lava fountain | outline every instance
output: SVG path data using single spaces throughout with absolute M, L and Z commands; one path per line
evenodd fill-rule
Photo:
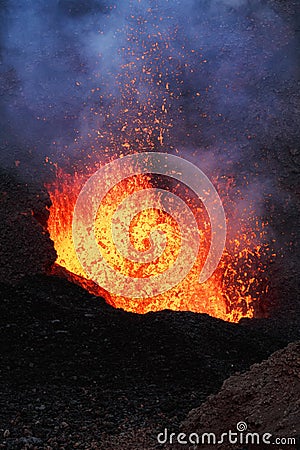
M 70 153 L 65 145 L 62 152 L 69 159 L 75 154 L 73 164 L 63 163 L 64 170 L 57 167 L 55 181 L 47 186 L 52 202 L 48 224 L 48 229 L 58 254 L 55 272 L 62 271 L 70 278 L 95 294 L 104 296 L 111 305 L 131 312 L 144 313 L 166 309 L 204 313 L 229 321 L 237 322 L 244 317 L 252 318 L 264 315 L 264 300 L 268 291 L 267 268 L 271 257 L 266 240 L 266 225 L 250 201 L 241 202 L 236 210 L 238 195 L 244 196 L 234 184 L 237 167 L 233 165 L 231 177 L 220 176 L 211 179 L 221 198 L 227 219 L 227 236 L 226 247 L 218 267 L 214 273 L 205 283 L 199 284 L 199 276 L 209 250 L 211 229 L 208 215 L 204 207 L 185 186 L 158 179 L 150 175 L 133 176 L 121 182 L 108 192 L 99 207 L 94 229 L 99 250 L 113 269 L 131 277 L 147 278 L 166 271 L 176 260 L 180 246 L 179 229 L 171 216 L 157 208 L 148 208 L 133 219 L 130 225 L 131 244 L 140 252 L 146 252 L 150 244 L 149 237 L 151 229 L 159 229 L 165 234 L 167 243 L 164 255 L 150 263 L 138 264 L 120 257 L 111 238 L 111 219 L 119 204 L 134 192 L 151 188 L 161 180 L 164 188 L 169 187 L 189 206 L 197 222 L 200 244 L 198 256 L 188 275 L 178 284 L 164 293 L 147 298 L 127 298 L 106 292 L 89 278 L 78 260 L 72 237 L 72 224 L 74 208 L 79 194 L 84 184 L 106 159 L 116 159 L 125 154 L 168 148 L 171 153 L 178 152 L 177 148 L 188 139 L 195 138 L 195 147 L 200 148 L 205 137 L 199 130 L 209 129 L 210 140 L 226 144 L 225 137 L 219 138 L 220 129 L 226 122 L 222 113 L 214 109 L 213 113 L 221 121 L 215 131 L 210 128 L 209 95 L 215 100 L 212 83 L 221 81 L 214 75 L 205 56 L 211 42 L 209 36 L 207 46 L 201 44 L 207 37 L 203 30 L 212 31 L 213 49 L 216 42 L 222 56 L 224 37 L 215 38 L 216 28 L 210 29 L 209 21 L 199 28 L 191 27 L 195 34 L 192 40 L 190 29 L 184 29 L 182 17 L 174 15 L 173 10 L 159 6 L 144 9 L 141 2 L 129 2 L 128 11 L 116 10 L 116 21 L 109 22 L 113 31 L 111 41 L 102 30 L 90 49 L 98 48 L 93 58 L 93 79 L 95 83 L 86 101 L 86 107 L 80 117 L 81 125 Z M 239 86 L 239 75 L 232 71 L 233 93 Z M 80 169 L 74 169 L 75 158 L 83 164 Z M 227 92 L 231 82 L 225 83 L 222 93 Z M 201 24 L 202 14 L 198 18 Z
M 76 254 L 72 236 L 72 223 L 75 204 L 82 187 L 96 169 L 91 168 L 80 173 L 69 174 L 61 169 L 56 169 L 56 179 L 52 184 L 47 186 L 52 202 L 48 224 L 48 229 L 58 255 L 54 272 L 59 272 L 58 267 L 64 268 L 68 278 L 81 285 L 94 294 L 101 295 L 114 307 L 137 313 L 144 313 L 166 309 L 204 313 L 229 321 L 236 322 L 245 317 L 250 318 L 262 315 L 261 306 L 268 289 L 266 274 L 266 263 L 267 245 L 263 244 L 264 236 L 264 223 L 254 218 L 248 225 L 242 224 L 238 229 L 230 230 L 230 216 L 228 220 L 229 231 L 225 250 L 217 270 L 205 283 L 199 284 L 199 276 L 209 250 L 211 229 L 208 214 L 204 207 L 188 188 L 180 183 L 175 185 L 166 180 L 159 179 L 152 175 L 137 175 L 127 178 L 113 187 L 106 195 L 99 206 L 95 223 L 95 235 L 99 250 L 114 270 L 132 278 L 146 278 L 162 273 L 174 264 L 179 253 L 181 242 L 180 231 L 176 222 L 168 213 L 157 208 L 148 208 L 136 215 L 131 222 L 129 232 L 131 243 L 139 252 L 145 252 L 150 246 L 149 238 L 151 230 L 158 229 L 165 233 L 167 243 L 162 255 L 151 262 L 143 263 L 128 260 L 118 253 L 111 235 L 111 220 L 118 206 L 128 197 L 139 191 L 151 188 L 163 182 L 163 189 L 171 190 L 185 202 L 194 214 L 197 224 L 201 243 L 196 261 L 187 276 L 178 284 L 166 292 L 146 298 L 130 298 L 109 293 L 93 282 L 85 272 Z M 225 208 L 230 201 L 226 192 L 222 199 Z M 226 188 L 230 191 L 230 182 Z

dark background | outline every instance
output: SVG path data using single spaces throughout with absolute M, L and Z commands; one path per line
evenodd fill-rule
M 299 338 L 299 166 L 300 162 L 298 61 L 299 25 L 295 2 L 274 1 L 150 2 L 84 2 L 52 0 L 46 3 L 39 1 L 1 1 L 0 129 L 1 183 L 0 225 L 1 336 L 2 346 L 0 381 L 1 385 L 1 448 L 16 449 L 31 445 L 40 448 L 79 448 L 117 448 L 123 433 L 132 440 L 129 448 L 150 448 L 152 441 L 136 443 L 134 434 L 141 429 L 143 437 L 167 426 L 176 429 L 189 410 L 217 391 L 228 376 L 266 358 L 274 351 Z M 55 252 L 46 230 L 49 198 L 43 184 L 54 177 L 53 168 L 44 162 L 47 156 L 71 173 L 85 162 L 88 154 L 94 162 L 120 153 L 120 143 L 128 142 L 142 149 L 146 146 L 144 133 L 134 133 L 137 113 L 142 111 L 142 122 L 152 124 L 155 114 L 166 127 L 163 151 L 180 148 L 180 154 L 198 164 L 210 176 L 233 176 L 247 203 L 255 203 L 257 216 L 269 221 L 268 236 L 278 255 L 269 269 L 270 287 L 268 302 L 269 319 L 244 320 L 239 324 L 229 324 L 205 315 L 164 311 L 140 316 L 113 309 L 102 300 L 65 280 L 47 275 L 55 259 Z M 132 60 L 132 48 L 137 56 L 147 50 L 146 63 L 152 76 L 141 75 L 142 60 L 136 60 L 130 70 L 122 67 Z M 151 149 L 162 149 L 157 140 L 159 129 L 154 128 Z M 137 79 L 138 90 L 123 87 L 134 75 Z M 121 130 L 124 124 L 124 107 L 129 109 L 125 134 Z M 157 39 L 161 39 L 157 55 L 150 50 Z M 164 100 L 168 108 L 168 115 L 160 111 Z M 164 89 L 167 82 L 171 85 L 172 97 Z M 153 107 L 147 107 L 150 88 Z M 129 35 L 131 50 L 121 50 L 128 45 Z M 161 31 L 162 38 L 153 35 Z

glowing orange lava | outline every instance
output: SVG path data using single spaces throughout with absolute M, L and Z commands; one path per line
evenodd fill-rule
M 256 219 L 255 208 L 241 198 L 239 203 L 236 195 L 230 192 L 230 180 L 212 180 L 219 191 L 228 220 L 227 227 L 228 233 L 225 251 L 216 271 L 206 283 L 199 284 L 198 279 L 210 246 L 210 224 L 204 207 L 182 186 L 171 186 L 193 212 L 198 225 L 200 248 L 196 262 L 184 280 L 165 293 L 147 299 L 134 299 L 112 295 L 90 281 L 77 258 L 72 239 L 72 220 L 74 207 L 78 196 L 85 182 L 99 167 L 93 166 L 93 161 L 109 159 L 113 156 L 119 158 L 134 151 L 156 151 L 168 147 L 168 151 L 177 152 L 176 142 L 184 142 L 191 130 L 198 127 L 189 116 L 188 102 L 195 102 L 202 118 L 209 120 L 209 114 L 202 99 L 202 92 L 190 91 L 189 85 L 185 86 L 185 79 L 198 73 L 205 93 L 210 92 L 209 76 L 206 85 L 200 65 L 207 63 L 203 48 L 191 49 L 182 42 L 179 28 L 173 26 L 172 15 L 163 17 L 156 8 L 148 8 L 147 18 L 136 12 L 131 14 L 129 23 L 117 32 L 126 35 L 126 44 L 118 47 L 114 83 L 111 78 L 101 77 L 103 60 L 100 53 L 95 62 L 95 81 L 98 87 L 93 88 L 87 101 L 88 110 L 84 109 L 81 118 L 82 128 L 78 131 L 69 151 L 69 145 L 63 146 L 64 167 L 68 167 L 67 159 L 73 155 L 85 165 L 71 175 L 57 168 L 55 182 L 47 186 L 52 202 L 48 224 L 48 228 L 58 254 L 56 272 L 60 266 L 66 269 L 69 277 L 92 292 L 103 295 L 111 305 L 129 311 L 144 313 L 166 309 L 206 313 L 225 320 L 236 322 L 245 317 L 262 316 L 261 307 L 267 288 L 265 272 L 266 267 L 263 219 Z M 176 224 L 169 215 L 156 209 L 148 209 L 133 219 L 130 228 L 131 242 L 140 251 L 148 249 L 150 229 L 159 228 L 166 234 L 168 243 L 162 256 L 155 261 L 143 265 L 124 260 L 116 250 L 111 238 L 111 219 L 116 209 L 125 197 L 138 190 L 151 187 L 158 181 L 148 176 L 135 176 L 114 187 L 106 196 L 99 207 L 95 230 L 98 246 L 107 261 L 115 270 L 133 277 L 148 277 L 162 272 L 170 267 L 176 259 L 180 245 L 180 233 Z M 69 169 L 74 168 L 74 160 Z
M 203 284 L 199 284 L 198 279 L 209 248 L 210 238 L 210 223 L 203 205 L 199 204 L 185 191 L 179 186 L 175 187 L 176 195 L 182 194 L 185 201 L 194 213 L 199 229 L 200 248 L 197 259 L 192 269 L 183 281 L 165 293 L 145 299 L 134 299 L 109 294 L 88 279 L 77 257 L 72 240 L 72 220 L 74 207 L 81 188 L 96 168 L 85 173 L 70 175 L 59 169 L 54 183 L 47 186 L 52 202 L 48 224 L 48 229 L 58 255 L 56 264 L 68 270 L 69 277 L 93 293 L 101 295 L 114 307 L 138 313 L 144 313 L 166 309 L 204 313 L 229 321 L 236 322 L 245 317 L 251 318 L 260 314 L 259 306 L 263 296 L 267 290 L 264 273 L 265 269 L 262 256 L 264 247 L 259 241 L 258 237 L 263 234 L 262 225 L 256 222 L 257 228 L 244 229 L 242 225 L 233 236 L 228 238 L 227 248 L 217 269 L 211 278 Z M 130 226 L 131 243 L 140 251 L 146 250 L 149 244 L 149 233 L 154 228 L 160 228 L 167 236 L 167 244 L 164 254 L 153 262 L 143 264 L 126 260 L 116 251 L 111 235 L 111 219 L 117 207 L 126 197 L 139 190 L 152 187 L 154 180 L 149 176 L 140 175 L 126 179 L 109 191 L 99 208 L 95 225 L 95 233 L 99 249 L 107 261 L 114 269 L 132 277 L 149 277 L 164 271 L 175 262 L 180 246 L 180 232 L 174 219 L 165 212 L 154 209 L 147 209 L 134 218 Z

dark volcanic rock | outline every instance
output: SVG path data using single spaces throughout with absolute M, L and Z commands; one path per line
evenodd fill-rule
M 282 348 L 291 340 L 300 339 L 299 323 L 288 327 L 286 322 L 273 322 L 269 320 L 245 321 L 241 324 L 232 324 L 200 314 L 165 311 L 143 315 L 132 314 L 110 307 L 101 298 L 92 296 L 79 287 L 59 278 L 43 276 L 37 276 L 23 280 L 15 286 L 1 285 L 1 319 L 0 338 L 3 345 L 0 379 L 2 398 L 0 421 L 3 432 L 8 429 L 11 435 L 3 440 L 3 445 L 8 445 L 8 439 L 21 439 L 25 429 L 45 443 L 40 448 L 54 448 L 68 441 L 66 448 L 74 449 L 78 439 L 85 444 L 82 448 L 145 448 L 155 448 L 156 434 L 166 427 L 175 431 L 190 409 L 202 403 L 209 394 L 216 393 L 225 379 L 236 372 L 248 369 L 251 364 L 261 361 L 277 349 Z M 140 444 L 126 446 L 129 434 L 143 428 L 139 438 L 134 434 L 129 439 L 143 440 Z M 143 441 L 150 429 L 147 444 Z M 121 447 L 115 443 L 125 442 Z M 106 435 L 116 435 L 108 439 Z M 110 447 L 108 442 L 116 442 Z
M 249 372 L 233 376 L 225 381 L 219 393 L 210 397 L 201 407 L 192 411 L 182 425 L 182 429 L 186 434 L 194 432 L 200 434 L 207 432 L 212 432 L 219 436 L 224 432 L 231 430 L 237 431 L 236 426 L 240 421 L 245 421 L 245 432 L 255 432 L 260 434 L 269 433 L 273 435 L 272 442 L 274 442 L 276 437 L 291 438 L 300 436 L 299 404 L 300 382 L 300 342 L 298 341 L 275 353 L 268 359 L 260 364 L 254 364 Z M 207 448 L 228 449 L 239 449 L 241 445 L 230 445 L 227 440 L 221 444 L 212 446 L 207 445 Z M 272 448 L 295 448 L 295 445 L 273 445 Z M 262 447 L 248 446 L 249 449 Z M 288 391 L 285 386 L 289 386 Z M 192 444 L 189 448 L 193 448 Z
M 56 258 L 56 253 L 52 242 L 46 230 L 46 226 L 49 213 L 47 209 L 50 205 L 50 200 L 47 192 L 34 186 L 19 182 L 12 176 L 6 173 L 0 172 L 0 282 L 13 282 L 27 275 L 41 274 L 47 272 L 53 264 Z

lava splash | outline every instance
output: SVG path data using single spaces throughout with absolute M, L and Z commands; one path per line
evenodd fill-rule
M 64 268 L 69 278 L 94 294 L 103 296 L 114 307 L 137 313 L 144 313 L 166 309 L 204 313 L 229 321 L 236 322 L 245 317 L 250 318 L 263 315 L 261 306 L 268 289 L 266 273 L 266 261 L 267 245 L 263 243 L 264 233 L 264 224 L 256 219 L 246 225 L 242 224 L 236 231 L 230 231 L 222 258 L 216 271 L 205 283 L 199 284 L 199 276 L 209 250 L 211 229 L 208 214 L 203 206 L 184 185 L 179 183 L 175 186 L 149 175 L 137 175 L 127 178 L 113 187 L 104 198 L 98 210 L 94 226 L 96 238 L 99 250 L 109 264 L 117 271 L 131 277 L 144 279 L 162 273 L 174 264 L 179 253 L 181 242 L 180 230 L 172 217 L 164 211 L 154 208 L 149 208 L 136 215 L 130 224 L 129 234 L 132 245 L 140 252 L 146 252 L 150 245 L 149 237 L 152 229 L 159 229 L 165 234 L 167 244 L 162 255 L 154 260 L 143 264 L 126 259 L 120 255 L 115 246 L 111 234 L 111 220 L 118 206 L 128 197 L 139 191 L 151 188 L 162 182 L 164 189 L 171 189 L 188 204 L 196 219 L 201 243 L 196 261 L 187 276 L 173 288 L 163 293 L 145 298 L 130 298 L 106 292 L 93 282 L 82 267 L 75 250 L 72 234 L 72 223 L 75 204 L 82 187 L 95 170 L 95 168 L 71 174 L 57 168 L 55 181 L 47 186 L 52 202 L 48 224 L 48 229 L 57 251 L 56 274 L 59 266 Z M 225 207 L 231 201 L 224 195 Z M 98 255 L 93 256 L 95 261 Z

